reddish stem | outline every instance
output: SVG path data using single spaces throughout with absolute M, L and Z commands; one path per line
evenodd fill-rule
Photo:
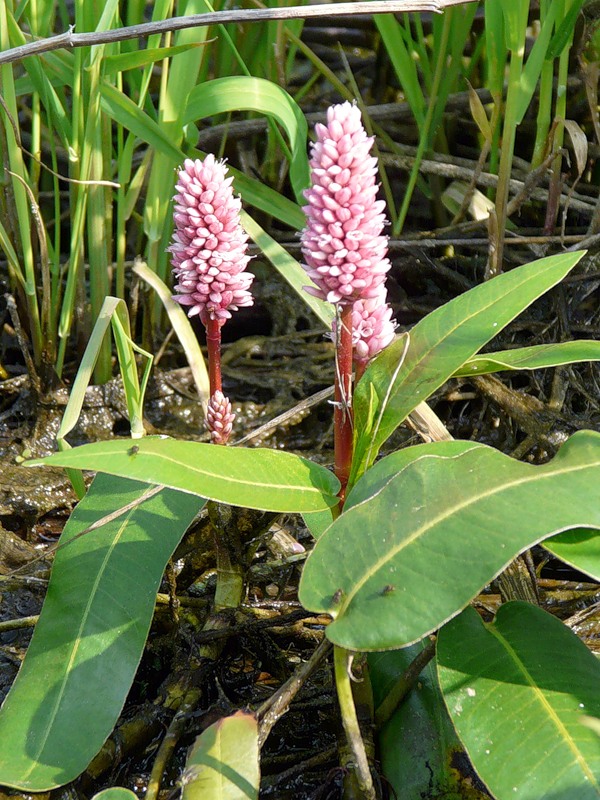
M 355 366 L 355 377 L 354 379 L 355 385 L 358 384 L 364 373 L 368 364 L 368 361 L 364 361 L 360 360 L 361 361 L 356 361 Z
M 218 320 L 209 318 L 206 324 L 207 350 L 208 352 L 208 364 L 211 398 L 218 389 L 218 391 L 222 391 L 221 372 L 221 326 Z
M 353 365 L 352 322 L 352 303 L 338 305 L 339 312 L 337 330 L 335 390 L 334 397 L 334 433 L 335 473 L 342 485 L 339 494 L 340 500 L 340 506 L 343 504 L 351 466 L 353 446 L 352 395 L 352 369 Z

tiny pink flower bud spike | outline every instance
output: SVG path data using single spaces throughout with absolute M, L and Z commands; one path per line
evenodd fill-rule
M 235 414 L 233 414 L 231 404 L 228 398 L 224 396 L 222 392 L 218 390 L 211 397 L 208 405 L 206 423 L 207 427 L 211 434 L 211 440 L 216 444 L 226 444 L 231 434 Z
M 382 286 L 380 296 L 356 301 L 352 309 L 352 319 L 354 352 L 353 357 L 356 370 L 356 380 L 358 381 L 364 372 L 369 361 L 392 342 L 395 334 L 396 322 L 392 318 L 393 311 L 386 301 L 387 292 Z
M 387 237 L 382 234 L 385 222 L 384 202 L 376 199 L 378 188 L 376 181 L 377 161 L 370 154 L 373 142 L 364 129 L 358 107 L 347 102 L 328 108 L 326 125 L 316 124 L 317 139 L 311 150 L 311 186 L 305 193 L 308 204 L 304 209 L 308 222 L 301 236 L 306 272 L 315 285 L 305 289 L 311 294 L 337 305 L 336 342 L 336 372 L 334 424 L 335 452 L 335 471 L 342 485 L 340 499 L 343 504 L 352 457 L 352 424 L 351 409 L 353 344 L 360 345 L 359 360 L 363 362 L 375 353 L 375 327 L 383 340 L 388 336 L 386 312 L 378 308 L 385 305 L 385 290 L 383 285 L 390 265 L 387 255 Z M 361 332 L 356 338 L 352 332 L 355 322 L 361 323 Z M 367 318 L 372 320 L 373 333 L 368 333 Z
M 175 229 L 169 250 L 175 279 L 175 292 L 173 299 L 187 307 L 189 316 L 199 315 L 206 328 L 211 399 L 221 392 L 221 363 L 220 359 L 221 327 L 231 316 L 231 311 L 254 304 L 250 288 L 255 276 L 245 270 L 250 259 L 247 253 L 247 236 L 240 224 L 241 200 L 233 196 L 232 177 L 226 178 L 227 166 L 209 153 L 203 161 L 187 159 L 179 172 L 176 187 L 174 214 Z

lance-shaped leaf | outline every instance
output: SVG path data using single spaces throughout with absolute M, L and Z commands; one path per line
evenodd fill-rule
M 553 367 L 574 363 L 600 360 L 600 341 L 590 340 L 578 340 L 519 348 L 491 353 L 478 355 L 470 359 L 454 373 L 455 377 L 460 377 L 486 374 L 510 370 L 530 370 Z
M 131 440 L 109 441 L 85 445 L 41 459 L 31 460 L 28 465 L 47 464 L 86 470 L 95 470 L 169 487 L 223 503 L 249 508 L 281 512 L 306 512 L 321 511 L 338 504 L 339 481 L 331 472 L 322 466 L 290 453 L 258 448 L 254 449 L 238 448 L 158 437 L 145 437 L 132 444 Z
M 354 395 L 355 447 L 350 484 L 354 482 L 373 462 L 381 446 L 396 428 L 420 402 L 424 401 L 512 320 L 536 299 L 562 279 L 582 257 L 583 252 L 560 254 L 531 263 L 497 277 L 468 291 L 429 314 L 410 331 L 410 345 L 405 353 L 405 342 L 400 339 L 381 353 L 370 365 L 358 384 Z
M 600 528 L 600 506 L 597 489 L 600 465 L 600 433 L 584 431 L 573 434 L 550 463 L 539 466 L 522 463 L 482 444 L 452 458 L 424 456 L 409 464 L 371 497 L 345 511 L 319 539 L 304 568 L 300 589 L 300 601 L 309 610 L 329 613 L 335 618 L 327 629 L 328 639 L 346 648 L 366 651 L 401 647 L 418 640 L 454 616 L 521 551 L 557 532 L 579 526 Z
M 99 474 L 71 516 L 61 537 L 43 609 L 21 669 L 0 711 L 0 784 L 32 792 L 46 791 L 75 779 L 100 749 L 118 719 L 141 657 L 153 614 L 156 594 L 166 563 L 204 501 L 193 495 Z M 85 532 L 89 527 L 106 518 L 105 524 Z
M 456 729 L 477 772 L 497 800 L 597 800 L 600 796 L 600 738 L 583 723 L 587 715 L 600 715 L 600 662 L 562 622 L 529 603 L 511 602 L 501 607 L 493 624 L 485 625 L 473 609 L 467 609 L 440 632 L 437 647 L 438 673 L 445 701 Z

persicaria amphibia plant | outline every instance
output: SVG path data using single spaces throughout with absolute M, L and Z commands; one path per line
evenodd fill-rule
M 352 393 L 352 365 L 355 360 L 359 377 L 370 359 L 391 342 L 395 329 L 391 310 L 386 301 L 385 279 L 391 265 L 387 256 L 388 238 L 382 233 L 385 222 L 384 202 L 376 199 L 378 188 L 376 181 L 377 161 L 370 153 L 374 140 L 365 133 L 358 107 L 347 102 L 328 108 L 326 125 L 316 124 L 317 139 L 311 150 L 311 187 L 304 193 L 309 204 L 304 207 L 308 222 L 301 236 L 306 272 L 315 285 L 306 287 L 306 291 L 337 306 L 337 317 L 334 329 L 336 337 L 335 430 L 335 472 L 344 487 L 347 483 L 352 455 L 352 422 L 350 406 Z
M 230 436 L 234 416 L 228 399 L 222 395 L 220 356 L 221 327 L 231 316 L 231 311 L 254 304 L 250 288 L 255 276 L 246 270 L 250 257 L 247 253 L 247 236 L 240 224 L 241 200 L 233 196 L 231 177 L 226 177 L 227 169 L 224 161 L 218 161 L 210 153 L 203 161 L 187 159 L 179 173 L 176 188 L 174 215 L 175 229 L 172 243 L 169 248 L 176 283 L 174 299 L 187 308 L 189 316 L 199 315 L 206 328 L 211 396 L 206 422 L 214 442 L 224 444 Z

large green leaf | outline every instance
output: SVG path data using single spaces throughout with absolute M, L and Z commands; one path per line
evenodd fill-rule
M 600 739 L 581 722 L 584 715 L 598 716 L 600 712 L 600 664 L 594 656 L 563 623 L 535 606 L 513 601 L 501 607 L 493 624 L 485 625 L 474 610 L 468 609 L 440 632 L 437 649 L 439 679 L 453 722 L 476 770 L 497 800 L 598 800 L 600 796 Z
M 129 440 L 115 440 L 84 445 L 65 452 L 56 453 L 46 458 L 29 461 L 29 465 L 48 464 L 86 470 L 94 470 L 166 486 L 220 502 L 249 508 L 282 512 L 310 512 L 323 510 L 338 504 L 339 482 L 333 474 L 324 467 L 290 453 L 260 448 L 252 449 L 229 447 L 157 437 L 145 437 L 133 443 Z
M 346 510 L 363 502 L 377 493 L 402 470 L 411 463 L 424 456 L 434 456 L 440 458 L 452 458 L 462 454 L 472 449 L 482 447 L 478 442 L 460 440 L 450 440 L 438 442 L 423 443 L 401 449 L 381 459 L 371 467 L 353 488 L 346 499 L 344 507 Z
M 536 261 L 504 274 L 472 289 L 429 314 L 411 330 L 409 346 L 405 353 L 405 342 L 402 338 L 386 349 L 373 361 L 357 386 L 354 397 L 355 444 L 351 483 L 373 462 L 381 446 L 396 428 L 420 402 L 424 401 L 512 320 L 542 294 L 562 279 L 582 257 L 583 252 L 561 254 Z
M 258 736 L 256 718 L 252 715 L 238 711 L 231 716 L 222 719 L 212 725 L 198 737 L 187 760 L 182 800 L 257 800 L 260 780 Z
M 577 528 L 560 534 L 545 541 L 544 546 L 549 552 L 573 567 L 589 575 L 597 581 L 600 581 L 600 533 L 595 530 Z
M 518 462 L 482 444 L 452 458 L 424 456 L 409 464 L 373 496 L 347 510 L 323 533 L 305 564 L 300 587 L 301 604 L 313 611 L 330 613 L 334 618 L 326 633 L 333 642 L 349 649 L 372 650 L 402 647 L 423 637 L 455 615 L 522 550 L 557 532 L 578 526 L 600 528 L 600 506 L 597 489 L 600 472 L 600 433 L 583 431 L 572 435 L 551 462 L 538 466 Z
M 250 76 L 228 76 L 200 84 L 190 91 L 183 121 L 185 124 L 220 113 L 245 110 L 263 113 L 276 119 L 286 131 L 291 148 L 290 169 L 290 179 L 298 202 L 303 203 L 303 191 L 309 186 L 310 176 L 306 151 L 307 133 L 307 125 L 305 117 L 300 108 L 289 94 L 281 87 L 271 81 Z
M 454 757 L 463 750 L 445 707 L 438 683 L 434 665 L 430 663 L 422 671 L 416 684 L 379 732 L 378 741 L 383 774 L 401 800 L 421 800 L 425 797 L 440 798 L 447 800 L 463 800 L 465 795 L 461 792 L 461 781 L 458 771 L 452 768 Z M 370 654 L 368 661 L 375 703 L 377 707 L 423 647 L 423 642 L 401 650 Z M 476 800 L 475 796 L 469 795 L 470 800 Z
M 0 712 L 0 784 L 34 792 L 45 791 L 73 780 L 84 770 L 110 733 L 122 709 L 142 654 L 154 609 L 155 597 L 166 563 L 204 501 L 195 496 L 167 489 L 157 491 L 146 484 L 99 474 L 71 516 L 61 537 L 43 609 L 22 666 Z M 79 533 L 121 508 L 123 513 L 88 533 Z
M 519 348 L 491 353 L 478 355 L 470 359 L 454 373 L 454 377 L 460 377 L 486 374 L 509 370 L 530 370 L 553 367 L 574 363 L 600 360 L 600 341 L 590 340 L 578 340 Z

